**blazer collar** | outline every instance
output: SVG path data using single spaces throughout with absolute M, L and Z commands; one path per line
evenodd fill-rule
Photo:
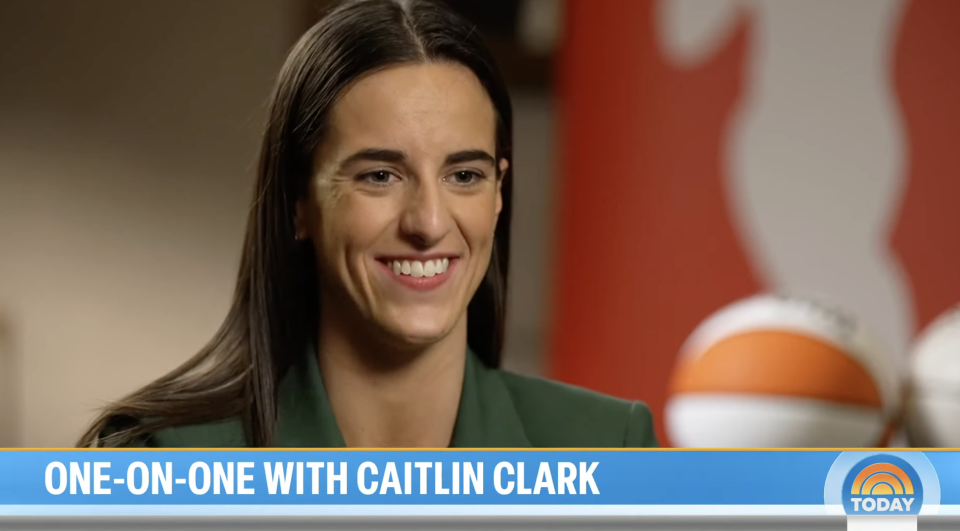
M 518 448 L 530 446 L 512 398 L 499 370 L 487 368 L 469 348 L 466 353 L 466 362 L 463 386 L 451 447 L 458 448 Z M 281 381 L 279 395 L 278 439 L 277 445 L 283 447 L 326 447 L 333 448 L 346 447 L 328 398 L 319 369 L 316 351 L 311 348 L 298 364 L 292 367 Z

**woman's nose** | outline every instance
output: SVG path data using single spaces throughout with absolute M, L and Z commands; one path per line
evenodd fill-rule
M 452 222 L 438 180 L 425 179 L 419 181 L 406 192 L 404 199 L 405 203 L 400 224 L 400 229 L 403 236 L 416 246 L 422 248 L 428 248 L 438 243 L 447 233 Z

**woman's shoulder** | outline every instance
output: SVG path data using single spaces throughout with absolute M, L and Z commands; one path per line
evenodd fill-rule
M 533 445 L 539 447 L 633 447 L 658 447 L 650 410 L 643 402 L 620 399 L 580 387 L 542 378 L 500 371 L 501 377 L 508 389 L 527 436 Z
M 147 428 L 150 423 L 116 419 L 111 420 L 100 435 L 101 446 L 134 448 L 138 447 L 153 448 L 230 448 L 247 446 L 242 422 L 237 416 L 224 419 L 193 424 L 161 427 L 154 429 Z M 131 437 L 123 435 L 128 429 L 140 434 Z M 145 430 L 136 429 L 139 423 Z

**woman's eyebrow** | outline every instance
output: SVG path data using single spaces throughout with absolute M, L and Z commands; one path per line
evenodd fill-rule
M 466 150 L 453 153 L 447 156 L 445 161 L 445 165 L 461 164 L 467 162 L 471 162 L 480 161 L 487 162 L 492 165 L 496 164 L 495 157 L 483 150 L 477 149 L 475 150 Z
M 360 160 L 394 163 L 404 162 L 408 157 L 404 152 L 395 150 L 374 148 L 369 148 L 358 151 L 343 160 L 339 165 L 343 167 Z
M 397 163 L 404 162 L 408 159 L 406 153 L 397 150 L 374 148 L 367 148 L 359 151 L 345 158 L 340 164 L 341 168 L 358 161 L 372 161 L 392 163 Z M 465 150 L 449 154 L 445 160 L 445 165 L 451 165 L 469 162 L 482 161 L 494 165 L 496 162 L 494 157 L 486 151 L 479 149 Z

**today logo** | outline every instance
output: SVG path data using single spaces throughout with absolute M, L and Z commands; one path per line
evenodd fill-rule
M 842 489 L 842 500 L 845 511 L 848 515 L 918 514 L 923 504 L 923 486 L 918 474 L 912 466 L 904 460 L 894 456 L 881 454 L 865 458 L 852 467 L 846 476 Z

